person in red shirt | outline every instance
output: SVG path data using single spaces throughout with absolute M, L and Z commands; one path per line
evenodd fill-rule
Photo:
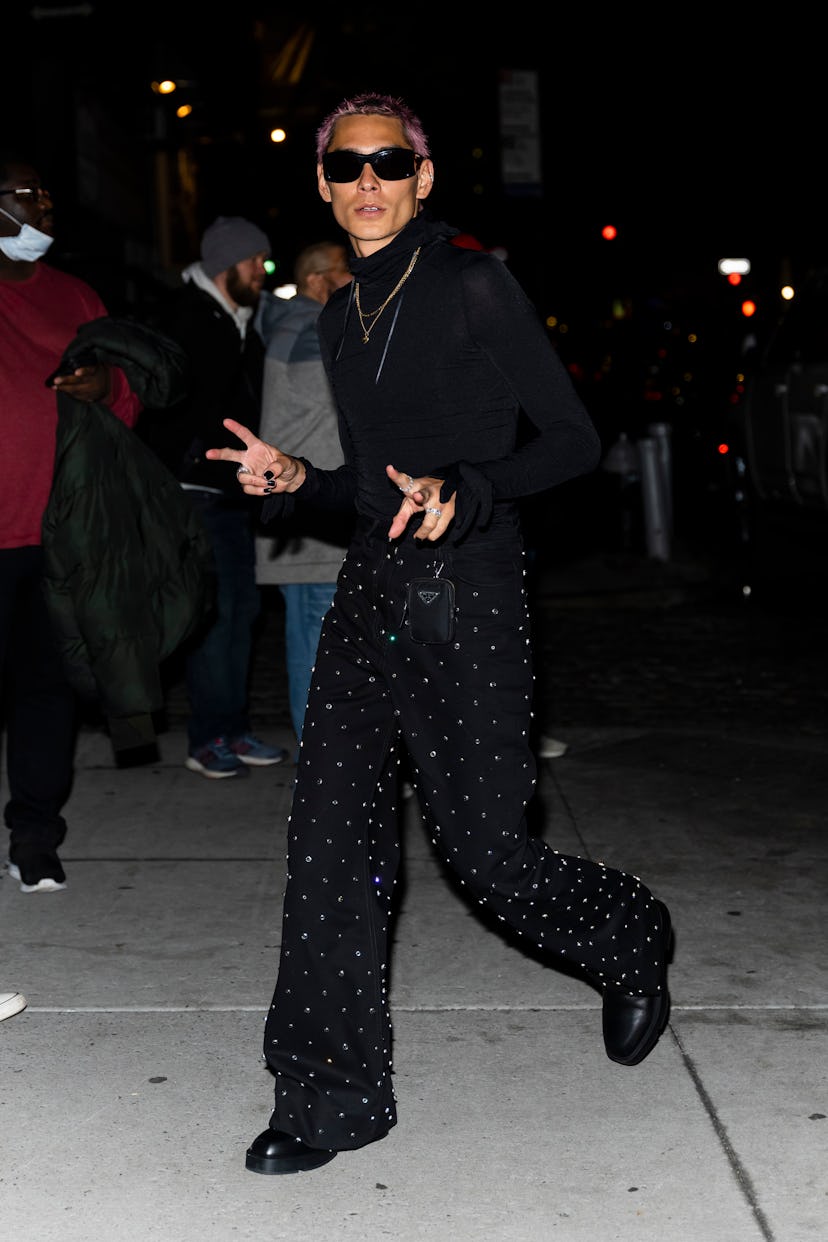
M 65 874 L 57 852 L 67 832 L 62 810 L 71 786 L 77 725 L 76 697 L 63 672 L 41 589 L 43 562 L 40 530 L 52 483 L 55 454 L 58 387 L 83 403 L 104 402 L 127 426 L 135 426 L 141 406 L 121 369 L 101 363 L 81 365 L 49 381 L 81 324 L 109 314 L 99 295 L 85 282 L 41 261 L 54 239 L 53 203 L 35 168 L 22 156 L 0 152 L 0 430 L 4 447 L 0 460 L 0 686 L 3 694 L 9 798 L 3 813 L 10 834 L 8 870 L 24 892 L 54 891 L 65 887 Z

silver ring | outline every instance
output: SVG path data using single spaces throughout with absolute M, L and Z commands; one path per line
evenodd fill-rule
M 430 514 L 438 516 L 442 516 L 442 510 L 437 508 L 426 508 L 425 511 L 426 514 Z
M 241 464 L 237 469 L 236 473 L 238 479 L 243 474 L 251 474 L 252 472 L 248 466 Z
M 415 486 L 413 478 L 408 474 L 405 476 L 408 480 L 408 487 L 401 487 L 400 490 L 404 493 L 408 493 L 415 490 Z

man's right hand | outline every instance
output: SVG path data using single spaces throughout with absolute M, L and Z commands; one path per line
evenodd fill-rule
M 248 428 L 232 419 L 225 419 L 222 424 L 246 446 L 244 450 L 228 448 L 210 448 L 205 454 L 207 459 L 215 461 L 228 461 L 236 464 L 240 484 L 246 494 L 261 496 L 276 493 L 297 491 L 305 481 L 305 468 L 302 462 L 259 439 Z

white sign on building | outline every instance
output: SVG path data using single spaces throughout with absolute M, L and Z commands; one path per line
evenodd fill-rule
M 527 196 L 540 196 L 542 192 L 542 178 L 538 75 L 536 71 L 501 70 L 499 86 L 499 115 L 501 146 L 501 167 L 504 190 L 508 194 Z

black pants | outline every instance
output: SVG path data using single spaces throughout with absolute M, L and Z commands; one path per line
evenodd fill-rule
M 77 725 L 77 700 L 63 673 L 42 591 L 42 550 L 37 546 L 0 550 L 0 649 L 8 783 L 11 796 L 3 812 L 16 852 L 30 850 L 35 853 L 57 848 L 65 837 L 66 825 L 61 813 L 71 788 Z
M 527 741 L 533 685 L 522 553 L 518 536 L 509 528 L 477 546 L 448 551 L 443 570 L 456 583 L 457 635 L 448 645 L 419 645 L 410 639 L 404 615 L 408 579 L 432 572 L 443 558 L 433 545 L 416 545 L 409 535 L 395 545 L 372 533 L 355 542 L 343 565 L 333 606 L 324 622 L 306 715 L 288 838 L 288 868 L 279 974 L 263 1041 L 266 1060 L 276 1075 L 275 1108 L 269 1124 L 320 1148 L 354 1149 L 383 1136 L 397 1120 L 391 1074 L 391 1024 L 387 986 L 391 900 L 399 858 L 395 768 L 399 743 L 408 751 L 423 814 L 438 848 L 473 900 L 549 954 L 549 960 L 577 963 L 593 975 L 632 992 L 656 993 L 659 973 L 647 936 L 658 925 L 652 896 L 637 878 L 580 858 L 562 855 L 527 831 L 525 810 L 536 783 L 536 764 Z
M 187 725 L 189 751 L 193 754 L 219 736 L 229 741 L 251 732 L 248 705 L 248 683 L 254 624 L 260 612 L 260 593 L 255 580 L 255 547 L 250 512 L 220 495 L 190 488 L 186 494 L 203 521 L 211 543 L 216 571 L 216 613 L 209 626 L 187 647 L 186 680 L 191 713 Z

